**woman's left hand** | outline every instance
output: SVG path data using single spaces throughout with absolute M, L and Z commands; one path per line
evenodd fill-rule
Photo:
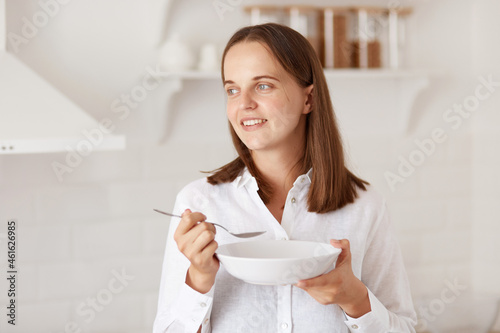
M 328 273 L 314 278 L 299 281 L 296 286 L 304 290 L 317 301 L 323 305 L 332 304 L 336 304 L 340 306 L 346 314 L 353 318 L 357 318 L 371 311 L 370 303 L 367 288 L 354 274 L 352 270 L 351 261 L 350 242 L 346 239 L 340 240 L 330 240 L 331 245 L 342 250 L 337 260 L 335 269 Z

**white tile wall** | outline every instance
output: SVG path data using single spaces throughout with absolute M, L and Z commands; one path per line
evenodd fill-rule
M 89 220 L 103 218 L 109 215 L 108 194 L 108 189 L 102 185 L 85 184 L 87 185 L 75 186 L 57 186 L 44 188 L 37 191 L 36 202 L 36 208 L 37 222 L 42 225 L 65 224 L 75 220 Z
M 422 246 L 423 248 L 422 236 L 419 234 L 410 234 L 399 232 L 398 238 L 402 254 L 405 262 L 407 266 L 407 268 L 411 267 L 415 267 L 423 264 L 422 259 Z
M 40 285 L 39 270 L 38 265 L 34 264 L 24 264 L 19 270 L 18 280 L 19 286 L 22 286 L 22 290 L 20 290 L 19 295 L 19 300 L 20 304 L 28 304 L 35 303 L 40 301 Z M 1 290 L 6 290 L 3 286 L 4 284 L 3 282 Z
M 440 293 L 443 287 L 443 284 L 446 278 L 446 271 L 442 264 L 434 265 L 424 263 L 420 265 L 410 266 L 406 267 L 408 276 L 415 302 L 418 303 L 419 301 L 428 297 L 434 297 L 441 294 Z
M 28 226 L 23 225 L 22 220 L 18 227 L 19 238 L 17 255 L 19 259 L 28 264 L 47 263 L 51 263 L 70 260 L 72 258 L 71 243 L 71 227 L 67 225 Z M 32 250 L 37 248 L 37 252 Z
M 474 149 L 473 172 L 473 190 L 474 196 L 473 205 L 473 261 L 472 279 L 477 292 L 487 293 L 498 298 L 500 294 L 500 287 L 498 281 L 500 262 L 500 244 L 497 237 L 500 233 L 500 214 L 498 208 L 500 200 L 498 166 L 500 162 L 500 152 L 497 147 L 500 140 L 499 123 L 500 88 L 496 87 L 494 92 L 481 106 L 474 118 L 474 126 L 475 132 L 473 145 Z M 485 52 L 488 31 L 500 29 L 500 23 L 496 20 L 492 20 L 494 13 L 500 9 L 499 2 L 483 0 L 476 3 L 476 9 L 483 19 L 476 21 L 478 39 L 475 45 L 476 58 L 475 65 L 476 71 L 482 75 L 491 75 L 495 82 L 500 82 L 500 71 L 497 65 L 493 66 L 500 55 L 500 47 L 496 44 L 492 46 Z
M 68 301 L 56 301 L 44 300 L 37 302 L 25 302 L 19 305 L 17 312 L 19 316 L 15 326 L 8 325 L 5 320 L 0 321 L 0 328 L 2 332 L 10 333 L 11 332 L 28 332 L 61 333 L 65 332 L 65 326 L 70 320 L 71 303 Z
M 465 230 L 461 231 L 457 230 L 448 230 L 440 232 L 434 232 L 423 237 L 423 245 L 422 252 L 423 262 L 433 264 L 441 264 L 446 263 L 446 266 L 453 264 L 467 262 L 471 260 L 471 235 L 470 230 Z
M 451 197 L 446 204 L 446 217 L 447 225 L 448 229 L 459 228 L 464 228 L 469 227 L 472 223 L 472 204 L 470 198 L 466 196 L 461 197 Z
M 91 222 L 75 224 L 72 229 L 72 248 L 73 257 L 78 260 L 88 260 L 112 257 L 115 256 L 122 256 L 133 255 L 141 252 L 143 247 L 143 224 L 148 222 L 141 219 L 120 219 L 118 218 L 111 221 L 100 221 L 96 223 Z
M 83 332 L 88 333 L 113 332 L 119 332 L 132 333 L 140 331 L 143 327 L 144 324 L 142 318 L 144 318 L 145 309 L 144 302 L 144 295 L 136 293 L 130 294 L 121 294 L 113 295 L 108 305 L 106 300 L 103 304 L 103 310 L 95 314 L 95 319 L 87 324 L 85 321 L 82 322 Z M 116 320 L 110 321 L 108 318 L 113 318 Z M 131 315 L 123 315 L 126 313 Z
M 154 292 L 147 293 L 145 294 L 144 301 L 144 311 L 145 315 L 143 321 L 143 327 L 150 327 L 154 321 L 156 314 L 158 299 L 158 294 L 157 290 L 152 291 Z
M 97 151 L 92 153 L 92 158 L 87 158 L 70 174 L 63 174 L 63 180 L 64 184 L 87 184 L 90 182 L 96 184 L 104 182 L 117 182 L 129 179 L 130 174 L 139 175 L 143 172 L 144 166 L 143 149 L 136 147 L 134 143 L 127 139 L 127 150 L 118 152 L 114 151 L 106 152 Z M 65 156 L 60 155 L 56 160 L 63 163 Z
M 395 202 L 391 210 L 393 211 L 392 216 L 398 230 L 406 234 L 411 234 L 413 231 L 420 234 L 428 232 L 437 232 L 442 230 L 446 223 L 444 206 L 439 202 L 434 200 L 422 199 L 424 200 L 412 201 L 406 201 L 402 200 Z
M 122 217 L 138 215 L 145 215 L 153 213 L 153 208 L 165 208 L 165 202 L 171 202 L 173 186 L 169 182 L 165 181 L 147 182 L 149 181 L 134 181 L 130 182 L 126 182 L 110 184 L 108 189 L 109 193 L 108 202 L 110 209 L 110 214 L 113 216 Z
M 471 165 L 458 165 L 454 166 L 444 165 L 440 167 L 432 167 L 430 166 L 422 169 L 420 173 L 420 185 L 422 193 L 425 197 L 432 198 L 439 200 L 448 196 L 462 195 L 467 196 L 471 191 Z
M 16 186 L 0 185 L 0 195 L 2 208 L 0 211 L 0 218 L 4 221 L 11 219 L 17 219 L 23 223 L 23 225 L 32 225 L 36 224 L 36 212 L 35 207 L 36 189 L 22 186 Z M 7 172 L 3 171 L 1 175 L 7 175 Z M 6 177 L 4 176 L 0 177 L 0 181 Z M 4 232 L 3 229 L 0 233 Z
M 156 255 L 163 253 L 165 249 L 165 242 L 169 227 L 170 218 L 166 216 L 161 215 L 153 215 L 142 220 L 143 226 L 143 250 L 145 254 Z M 174 203 L 172 201 L 171 204 L 165 204 L 165 207 L 172 208 Z
M 52 264 L 40 264 L 39 270 L 40 288 L 40 299 L 59 300 L 69 298 L 71 299 L 81 297 L 81 298 L 93 295 L 100 289 L 107 285 L 107 281 L 111 278 L 111 271 L 115 265 L 107 264 L 100 262 L 82 262 L 74 260 L 66 262 L 60 262 Z

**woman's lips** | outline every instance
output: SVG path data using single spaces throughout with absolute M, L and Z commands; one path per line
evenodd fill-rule
M 255 119 L 250 119 L 242 120 L 241 124 L 242 124 L 243 129 L 248 130 L 254 130 L 259 128 L 263 126 L 267 121 L 267 119 L 257 119 L 253 118 Z

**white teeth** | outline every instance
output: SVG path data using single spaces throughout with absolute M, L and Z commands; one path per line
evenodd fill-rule
M 262 119 L 254 119 L 252 120 L 248 120 L 243 122 L 243 125 L 246 126 L 250 126 L 266 122 L 268 120 Z

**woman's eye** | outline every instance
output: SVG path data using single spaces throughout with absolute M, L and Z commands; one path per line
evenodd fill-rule
M 259 84 L 258 87 L 259 90 L 266 90 L 271 88 L 270 85 L 266 84 Z
M 237 91 L 237 90 L 232 88 L 228 89 L 227 90 L 227 94 L 229 95 L 233 95 L 238 92 Z

